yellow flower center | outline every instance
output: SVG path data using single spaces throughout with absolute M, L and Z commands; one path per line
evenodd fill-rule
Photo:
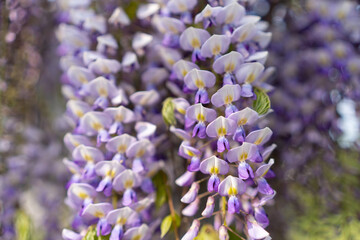
M 127 189 L 132 188 L 133 184 L 133 181 L 131 180 L 126 180 L 124 184 L 124 187 Z
M 259 137 L 254 143 L 254 144 L 258 145 L 263 141 L 263 137 Z
M 218 129 L 218 136 L 225 136 L 226 134 L 226 129 L 223 127 L 222 127 Z
M 237 189 L 236 188 L 231 186 L 228 191 L 228 195 L 237 195 Z
M 195 85 L 200 89 L 204 88 L 204 86 L 205 86 L 203 81 L 202 80 L 198 78 L 198 79 L 195 80 Z
M 123 225 L 126 223 L 127 219 L 122 217 L 121 217 L 117 219 L 116 224 Z
M 228 104 L 232 103 L 233 99 L 234 98 L 230 95 L 227 95 L 225 99 L 225 104 Z
M 197 120 L 200 122 L 204 122 L 205 120 L 205 116 L 202 114 L 200 112 L 197 116 Z
M 88 194 L 85 193 L 85 192 L 82 192 L 78 193 L 78 196 L 79 198 L 84 200 L 84 199 L 88 198 Z
M 97 210 L 94 214 L 95 217 L 99 218 L 103 218 L 105 216 L 103 212 L 98 211 Z
M 199 38 L 193 38 L 191 42 L 191 46 L 195 49 L 196 49 L 200 48 L 200 44 L 201 45 L 199 40 L 197 39 Z
M 241 125 L 245 125 L 247 123 L 247 119 L 245 118 L 241 118 L 238 122 L 239 127 Z
M 216 44 L 212 50 L 213 55 L 218 55 L 220 53 L 221 49 L 221 48 L 219 44 Z
M 242 153 L 239 157 L 239 161 L 245 161 L 248 157 L 248 153 L 244 152 L 246 153 Z
M 214 166 L 212 168 L 211 166 L 210 173 L 213 174 L 218 174 L 219 172 L 219 171 L 218 167 Z

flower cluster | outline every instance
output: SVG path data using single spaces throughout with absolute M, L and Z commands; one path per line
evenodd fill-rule
M 60 64 L 64 73 L 62 77 L 63 86 L 62 91 L 67 100 L 67 119 L 72 128 L 64 137 L 65 144 L 72 154 L 71 159 L 64 159 L 64 163 L 73 174 L 67 185 L 68 192 L 66 202 L 74 211 L 72 227 L 75 231 L 63 229 L 63 239 L 81 239 L 90 232 L 92 227 L 96 225 L 96 233 L 99 237 L 109 235 L 111 240 L 148 238 L 160 223 L 151 207 L 154 201 L 154 186 L 151 179 L 152 175 L 159 167 L 159 163 L 157 147 L 164 139 L 157 134 L 157 124 L 161 118 L 158 105 L 161 96 L 159 86 L 168 74 L 161 69 L 149 67 L 139 76 L 143 69 L 138 59 L 144 57 L 143 65 L 146 61 L 147 46 L 154 40 L 152 36 L 143 32 L 132 32 L 131 20 L 122 8 L 112 3 L 100 4 L 95 10 L 90 7 L 91 1 L 58 1 L 64 10 L 58 15 L 60 23 L 57 32 L 57 37 L 60 42 L 58 51 L 61 56 Z M 122 62 L 116 59 L 123 52 Z M 105 9 L 112 11 L 107 17 Z M 98 14 L 94 11 L 104 12 L 105 14 Z M 139 91 L 134 90 L 139 83 Z M 124 38 L 120 33 L 128 34 Z M 130 40 L 127 36 L 134 36 Z
M 259 16 L 247 15 L 245 7 L 233 0 L 223 4 L 217 1 L 212 1 L 196 13 L 202 6 L 195 1 L 171 1 L 160 6 L 157 13 L 151 15 L 152 23 L 162 37 L 162 43 L 156 47 L 160 59 L 159 63 L 167 68 L 170 74 L 167 86 L 177 98 L 172 99 L 176 119 L 185 127 L 183 129 L 172 126 L 171 131 L 182 139 L 179 149 L 179 155 L 188 160 L 187 171 L 176 180 L 176 184 L 182 187 L 190 186 L 186 194 L 181 198 L 181 202 L 188 204 L 182 211 L 183 216 L 193 217 L 197 215 L 203 199 L 207 197 L 206 206 L 201 213 L 202 217 L 194 218 L 191 226 L 182 239 L 187 240 L 193 239 L 199 234 L 201 220 L 215 216 L 214 228 L 218 231 L 220 239 L 228 239 L 228 230 L 233 231 L 230 227 L 233 223 L 238 231 L 244 229 L 243 233 L 250 239 L 270 238 L 268 232 L 264 229 L 269 223 L 263 207 L 275 195 L 275 191 L 270 187 L 266 179 L 274 175 L 270 169 L 274 162 L 272 159 L 266 162 L 275 145 L 266 146 L 272 135 L 272 130 L 264 126 L 262 119 L 269 109 L 266 109 L 260 114 L 249 106 L 256 101 L 261 101 L 266 92 L 273 88 L 264 81 L 272 74 L 273 69 L 263 67 L 269 53 L 265 50 L 271 39 L 271 33 L 266 32 L 267 25 Z M 207 180 L 207 186 L 204 190 L 201 183 Z

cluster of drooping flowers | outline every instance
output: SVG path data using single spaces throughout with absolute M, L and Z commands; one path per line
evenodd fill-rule
M 360 91 L 360 53 L 359 49 L 360 39 L 360 16 L 354 1 L 307 1 L 304 7 L 299 9 L 280 6 L 274 12 L 274 19 L 273 30 L 275 39 L 272 45 L 273 54 L 271 62 L 280 68 L 277 84 L 280 88 L 273 96 L 274 109 L 278 117 L 275 122 L 276 132 L 283 141 L 285 149 L 280 150 L 286 166 L 287 177 L 291 178 L 300 177 L 296 180 L 304 183 L 311 171 L 317 171 L 316 168 L 309 168 L 304 163 L 320 158 L 330 163 L 336 163 L 336 158 L 333 150 L 337 145 L 336 141 L 341 133 L 339 123 L 338 103 L 345 99 L 351 99 L 355 103 L 359 103 Z M 299 174 L 299 168 L 310 172 L 307 174 Z M 287 38 L 280 44 L 276 41 Z
M 114 3 L 104 2 L 96 5 L 96 9 L 90 8 L 91 1 L 58 1 L 63 10 L 58 17 L 60 22 L 57 32 L 57 36 L 60 43 L 58 50 L 61 56 L 60 64 L 64 73 L 62 77 L 63 86 L 62 91 L 67 99 L 67 118 L 73 129 L 63 137 L 65 144 L 72 153 L 71 159 L 65 159 L 64 163 L 73 174 L 67 186 L 68 190 L 66 202 L 74 211 L 72 227 L 75 231 L 63 229 L 63 238 L 73 240 L 82 238 L 93 231 L 100 237 L 110 234 L 110 240 L 127 239 L 148 239 L 159 224 L 152 207 L 154 199 L 154 187 L 151 177 L 159 166 L 157 147 L 164 139 L 157 134 L 157 122 L 162 122 L 159 105 L 161 90 L 159 86 L 169 73 L 159 68 L 139 65 L 138 58 L 144 58 L 146 63 L 147 46 L 154 40 L 152 36 L 143 32 L 134 32 L 132 22 L 123 9 Z M 122 62 L 116 59 L 123 52 Z M 106 9 L 112 12 L 107 16 Z M 138 74 L 145 69 L 144 74 Z M 96 11 L 104 13 L 98 15 Z
M 182 211 L 182 215 L 193 219 L 191 226 L 181 239 L 186 240 L 195 239 L 200 229 L 200 222 L 214 216 L 214 228 L 218 231 L 220 239 L 229 239 L 228 231 L 241 232 L 250 239 L 270 239 L 269 234 L 265 229 L 269 223 L 263 207 L 275 194 L 266 179 L 274 175 L 270 169 L 275 160 L 267 160 L 275 145 L 266 146 L 273 132 L 267 127 L 259 127 L 267 123 L 263 119 L 269 108 L 266 92 L 273 88 L 264 81 L 272 74 L 272 68 L 265 69 L 264 65 L 268 54 L 266 48 L 271 38 L 271 33 L 265 32 L 268 24 L 261 21 L 260 17 L 246 14 L 246 9 L 236 1 L 210 1 L 206 6 L 196 1 L 172 0 L 162 3 L 150 16 L 153 24 L 162 37 L 162 44 L 155 47 L 160 60 L 158 64 L 166 67 L 170 73 L 170 77 L 166 84 L 168 88 L 177 98 L 173 98 L 170 104 L 175 111 L 174 116 L 183 128 L 176 128 L 174 121 L 170 116 L 171 131 L 182 139 L 178 154 L 187 160 L 187 171 L 175 181 L 181 187 L 190 187 L 180 200 L 187 205 Z M 200 212 L 201 202 L 206 198 L 206 207 Z M 207 188 L 200 184 L 207 180 Z M 250 107 L 253 103 L 257 111 Z M 236 231 L 229 227 L 234 225 Z M 262 108 L 256 108 L 258 103 Z

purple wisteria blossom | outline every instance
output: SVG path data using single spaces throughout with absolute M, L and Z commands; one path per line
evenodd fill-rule
M 133 239 L 149 239 L 159 225 L 160 220 L 153 208 L 155 197 L 155 187 L 150 179 L 160 167 L 160 160 L 157 156 L 157 146 L 163 141 L 158 128 L 161 118 L 158 105 L 161 99 L 160 84 L 169 76 L 165 69 L 151 66 L 145 67 L 140 64 L 148 64 L 145 56 L 153 39 L 152 35 L 140 31 L 132 33 L 131 29 L 132 21 L 121 7 L 110 1 L 102 6 L 98 5 L 95 10 L 90 7 L 92 1 L 82 1 L 76 4 L 71 1 L 58 1 L 62 8 L 58 18 L 59 24 L 56 35 L 60 43 L 58 51 L 61 57 L 60 64 L 64 73 L 61 79 L 63 84 L 63 94 L 67 100 L 66 118 L 71 128 L 64 138 L 64 143 L 72 154 L 64 163 L 73 174 L 67 185 L 67 195 L 66 202 L 73 210 L 72 230 L 63 229 L 63 239 L 81 239 L 94 228 L 98 237 L 109 235 L 110 240 Z M 122 32 L 134 37 L 129 41 L 117 35 Z
M 270 168 L 274 160 L 267 160 L 274 146 L 267 146 L 273 132 L 262 121 L 268 109 L 260 114 L 251 108 L 251 104 L 259 97 L 256 92 L 265 93 L 273 88 L 265 82 L 274 69 L 264 67 L 268 54 L 266 50 L 271 38 L 271 33 L 265 31 L 264 24 L 259 17 L 247 14 L 244 6 L 235 1 L 212 1 L 206 6 L 194 1 L 171 1 L 162 3 L 158 12 L 152 15 L 151 22 L 162 37 L 162 43 L 155 46 L 160 60 L 158 65 L 163 66 L 168 70 L 170 77 L 166 84 L 171 93 L 177 97 L 172 99 L 174 115 L 178 123 L 169 129 L 182 140 L 179 149 L 179 155 L 188 160 L 187 171 L 175 181 L 181 187 L 190 187 L 182 197 L 181 202 L 188 204 L 182 211 L 182 215 L 193 219 L 191 226 L 181 239 L 188 240 L 195 239 L 201 229 L 200 221 L 214 216 L 214 227 L 219 233 L 219 238 L 228 240 L 228 231 L 233 224 L 240 235 L 244 235 L 251 239 L 270 239 L 269 233 L 265 229 L 268 224 L 266 214 L 259 214 L 252 202 L 272 200 L 275 193 L 267 181 L 273 174 Z M 202 181 L 207 181 L 207 187 L 202 186 Z M 245 224 L 235 223 L 239 218 Z M 205 209 L 200 208 L 206 203 Z M 202 212 L 202 216 L 196 216 Z

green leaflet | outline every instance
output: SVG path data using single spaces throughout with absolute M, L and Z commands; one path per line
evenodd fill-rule
M 254 91 L 257 97 L 255 101 L 253 103 L 253 107 L 256 112 L 260 115 L 266 114 L 270 108 L 271 106 L 270 100 L 269 97 L 266 92 L 257 88 L 255 88 Z
M 176 125 L 176 121 L 174 111 L 174 104 L 172 100 L 172 98 L 168 97 L 170 98 L 165 99 L 163 103 L 162 111 L 162 115 L 165 123 L 168 125 Z
M 169 231 L 173 221 L 173 219 L 171 215 L 167 215 L 169 216 L 166 216 L 163 220 L 161 224 L 161 238 L 163 238 L 168 232 Z
M 106 236 L 104 236 L 98 237 L 96 233 L 96 228 L 92 226 L 90 227 L 89 227 L 87 232 L 83 239 L 84 240 L 108 240 L 110 236 L 110 234 Z
M 20 210 L 18 210 L 15 217 L 15 228 L 17 240 L 34 240 L 35 238 L 34 233 L 35 235 L 34 230 L 31 219 L 30 218 L 24 211 Z
M 206 224 L 202 226 L 197 237 L 196 236 L 195 240 L 217 240 L 219 239 L 218 234 L 218 232 L 214 229 L 212 225 L 208 224 Z
M 156 195 L 155 204 L 157 208 L 159 208 L 166 202 L 167 198 L 166 190 L 167 176 L 165 172 L 160 170 L 160 171 L 155 174 L 155 176 L 153 176 L 152 181 L 156 189 Z

